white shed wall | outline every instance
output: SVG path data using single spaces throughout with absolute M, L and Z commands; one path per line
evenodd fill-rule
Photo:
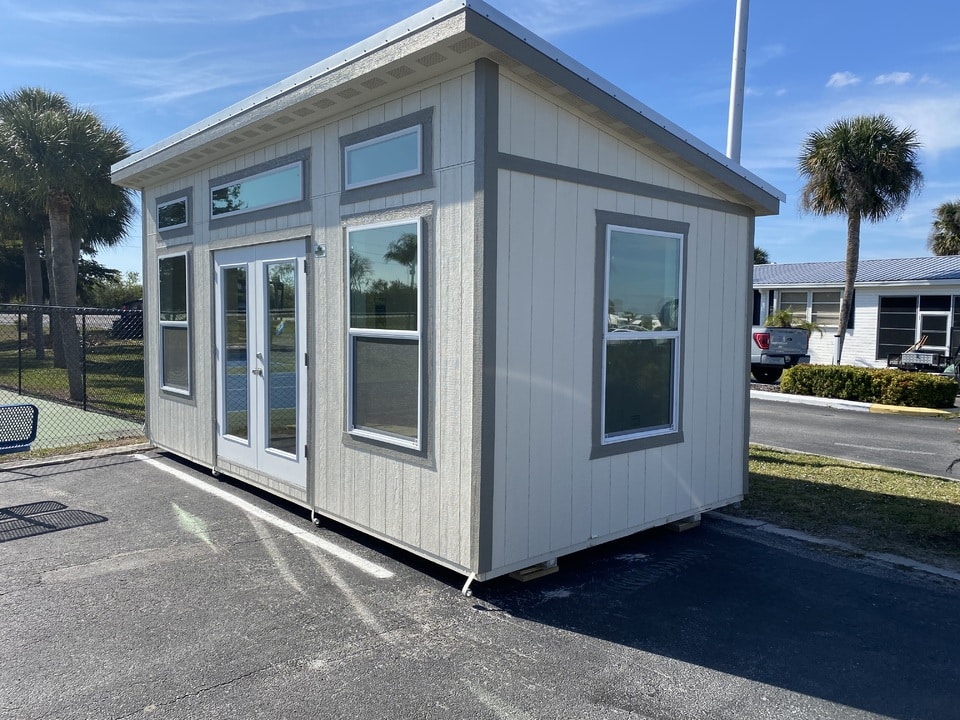
M 746 298 L 750 218 L 514 172 L 499 172 L 496 432 L 492 567 L 506 567 L 540 557 L 556 556 L 591 543 L 741 498 L 743 492 L 746 396 L 747 343 L 729 340 L 747 337 Z M 592 428 L 596 228 L 596 209 L 689 223 L 682 378 L 682 443 L 590 461 Z M 501 150 L 614 176 L 641 180 L 691 192 L 703 191 L 684 176 L 508 78 L 501 77 Z

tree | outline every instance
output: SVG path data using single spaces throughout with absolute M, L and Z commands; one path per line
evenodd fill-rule
M 410 288 L 415 287 L 417 264 L 417 236 L 413 233 L 403 233 L 396 241 L 389 243 L 387 251 L 384 255 L 384 260 L 396 262 L 407 267 L 410 273 Z
M 767 251 L 759 247 L 754 247 L 754 265 L 765 264 L 769 264 L 770 262 L 769 255 Z
M 49 229 L 46 257 L 52 303 L 66 308 L 76 306 L 78 268 L 83 231 L 90 228 L 74 226 L 77 215 L 86 218 L 116 219 L 123 227 L 132 215 L 132 205 L 128 192 L 117 189 L 110 181 L 110 166 L 130 154 L 129 144 L 120 129 L 107 127 L 95 113 L 71 105 L 63 95 L 36 88 L 22 88 L 17 91 L 0 95 L 0 192 L 19 193 L 25 202 L 25 211 L 45 214 Z M 78 400 L 84 397 L 79 339 L 74 316 L 68 313 L 61 317 L 59 342 L 67 370 L 71 399 Z
M 935 218 L 928 240 L 929 249 L 937 256 L 960 255 L 960 200 L 942 203 L 935 211 Z
M 826 130 L 812 132 L 803 142 L 799 159 L 799 171 L 805 182 L 800 199 L 801 209 L 823 216 L 847 215 L 847 233 L 845 283 L 841 304 L 835 362 L 840 363 L 845 334 L 849 324 L 855 282 L 859 261 L 861 220 L 877 222 L 904 208 L 911 196 L 919 191 L 923 180 L 918 161 L 919 142 L 914 129 L 900 129 L 885 115 L 875 115 L 841 119 L 828 126 Z

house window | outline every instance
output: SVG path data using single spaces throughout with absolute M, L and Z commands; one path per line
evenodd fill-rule
M 839 326 L 842 291 L 838 290 L 816 290 L 810 291 L 780 290 L 778 309 L 788 309 L 793 313 L 794 321 L 805 321 L 813 323 L 822 329 L 837 330 Z M 847 329 L 854 329 L 854 315 L 852 307 Z
M 608 224 L 606 228 L 604 277 L 605 283 L 603 329 L 601 354 L 600 441 L 603 445 L 677 432 L 679 427 L 678 415 L 681 324 L 683 234 Z
M 420 124 L 376 138 L 345 147 L 344 152 L 345 178 L 345 189 L 352 189 L 418 175 L 422 173 L 422 133 Z
M 211 216 L 215 218 L 224 215 L 246 213 L 301 201 L 304 197 L 303 188 L 303 161 L 298 161 L 243 178 L 215 186 L 211 188 Z
M 161 389 L 180 394 L 189 394 L 191 390 L 191 371 L 189 325 L 188 277 L 187 254 L 181 254 L 159 258 L 159 313 Z
M 361 130 L 340 137 L 342 191 L 339 201 L 343 205 L 433 188 L 432 164 L 433 140 L 433 107 L 422 110 Z
M 188 198 L 184 196 L 167 202 L 158 203 L 157 208 L 157 223 L 159 231 L 162 232 L 186 227 L 188 224 Z
M 347 230 L 347 254 L 349 285 L 349 361 L 348 382 L 349 406 L 348 429 L 351 434 L 415 449 L 421 449 L 422 403 L 421 295 L 420 290 L 422 233 L 420 220 L 353 227 Z

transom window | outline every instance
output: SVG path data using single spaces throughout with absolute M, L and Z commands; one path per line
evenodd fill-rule
M 363 226 L 347 229 L 349 293 L 349 371 L 348 376 L 349 408 L 348 427 L 350 433 L 420 450 L 422 417 L 421 366 L 421 220 Z
M 188 273 L 187 254 L 180 254 L 159 258 L 158 269 L 160 352 L 160 383 L 163 390 L 181 394 L 189 394 L 191 390 L 191 380 Z
M 211 188 L 211 213 L 212 217 L 244 213 L 301 201 L 303 197 L 303 163 L 298 161 Z
M 683 238 L 681 234 L 610 225 L 606 229 L 605 264 L 605 287 L 602 349 L 601 444 L 606 445 L 633 439 L 676 432 L 678 428 L 679 370 L 682 306 L 682 262 Z
M 157 204 L 157 224 L 160 231 L 172 230 L 188 226 L 188 198 L 185 196 L 166 202 Z
M 345 189 L 352 189 L 418 175 L 422 173 L 422 132 L 420 124 L 344 147 Z

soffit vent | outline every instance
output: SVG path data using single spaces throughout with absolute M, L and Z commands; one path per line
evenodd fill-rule
M 447 58 L 438 52 L 432 52 L 417 59 L 418 63 L 425 67 L 429 67 L 444 62 Z
M 405 65 L 401 65 L 401 66 L 388 70 L 387 73 L 396 79 L 401 79 L 408 76 L 412 75 L 416 72 L 409 67 Z

